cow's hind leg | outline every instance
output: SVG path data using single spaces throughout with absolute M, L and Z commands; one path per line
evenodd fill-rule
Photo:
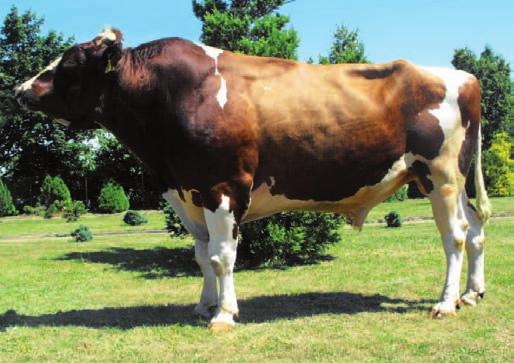
M 456 315 L 456 309 L 459 305 L 459 285 L 468 224 L 462 203 L 461 194 L 463 191 L 463 186 L 447 181 L 439 185 L 437 185 L 429 195 L 432 205 L 434 217 L 442 238 L 447 263 L 445 284 L 442 292 L 440 301 L 432 308 L 431 317 L 440 317 L 446 315 Z
M 461 300 L 468 305 L 475 306 L 478 300 L 484 296 L 485 290 L 484 267 L 484 238 L 483 223 L 479 217 L 477 211 L 469 202 L 465 194 L 463 194 L 463 201 L 466 215 L 470 226 L 467 234 L 466 243 L 466 249 L 468 261 L 468 269 L 467 286 L 464 294 L 462 295 Z

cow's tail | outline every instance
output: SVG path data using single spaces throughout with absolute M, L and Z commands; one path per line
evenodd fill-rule
M 481 158 L 482 160 L 481 143 L 482 143 L 481 136 L 481 131 L 479 126 L 477 141 L 475 164 L 474 179 L 476 191 L 476 207 L 478 216 L 483 224 L 485 224 L 491 215 L 492 210 L 485 186 L 482 170 L 482 165 Z

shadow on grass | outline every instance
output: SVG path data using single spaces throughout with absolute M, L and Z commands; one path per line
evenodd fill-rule
M 200 276 L 199 268 L 194 260 L 194 251 L 192 247 L 180 248 L 173 248 L 157 247 L 152 249 L 112 248 L 100 251 L 88 252 L 71 252 L 57 259 L 60 260 L 79 260 L 96 263 L 110 264 L 120 270 L 132 271 L 141 273 L 142 277 L 152 279 L 170 277 L 193 276 Z
M 428 310 L 429 304 L 436 302 L 431 300 L 408 300 L 388 297 L 383 295 L 363 295 L 358 293 L 342 292 L 330 292 L 326 293 L 306 293 L 294 295 L 261 296 L 239 301 L 241 313 L 240 323 L 257 323 L 268 322 L 281 319 L 293 319 L 322 314 L 357 314 L 362 312 L 381 313 L 379 312 L 404 313 L 413 311 Z M 129 329 L 142 326 L 160 326 L 177 324 L 181 325 L 202 326 L 207 324 L 192 316 L 193 305 L 158 305 L 156 306 L 108 307 L 96 310 L 91 309 L 77 310 L 32 316 L 20 314 L 13 310 L 9 310 L 0 316 L 0 331 L 13 326 L 26 326 L 30 327 L 49 326 L 82 326 L 96 328 L 110 328 Z
M 194 259 L 194 247 L 175 248 L 157 247 L 150 249 L 144 249 L 122 248 L 117 247 L 99 251 L 87 252 L 72 252 L 58 258 L 57 260 L 78 260 L 95 263 L 112 264 L 116 269 L 141 273 L 141 277 L 151 279 L 188 276 L 200 276 L 200 270 Z M 240 261 L 240 264 L 236 266 L 236 272 L 243 270 L 278 269 L 286 269 L 291 266 L 280 266 L 282 265 L 261 267 Z M 323 255 L 315 259 L 295 263 L 295 266 L 315 264 L 325 261 L 333 260 L 333 256 Z

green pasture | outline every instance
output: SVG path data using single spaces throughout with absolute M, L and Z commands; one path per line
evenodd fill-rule
M 425 219 L 430 216 L 430 205 L 422 199 L 400 203 L 384 203 L 372 212 L 368 220 L 374 222 L 391 210 L 398 210 L 404 218 L 417 220 L 396 229 L 386 229 L 383 224 L 369 223 L 360 233 L 346 226 L 341 230 L 343 241 L 329 249 L 330 258 L 318 264 L 282 269 L 238 270 L 235 277 L 241 313 L 238 325 L 230 333 L 214 334 L 206 330 L 206 323 L 192 316 L 192 310 L 199 297 L 201 278 L 193 260 L 192 241 L 188 239 L 171 239 L 168 235 L 142 232 L 165 227 L 162 214 L 153 211 L 145 212 L 150 224 L 137 227 L 124 226 L 120 215 L 87 215 L 74 225 L 59 218 L 48 220 L 38 217 L 12 217 L 0 219 L 0 362 L 180 362 L 265 362 L 270 361 L 297 362 L 426 361 L 441 362 L 474 361 L 503 362 L 514 361 L 514 310 L 512 303 L 514 292 L 514 217 L 492 218 L 486 229 L 486 267 L 487 289 L 485 299 L 475 308 L 463 307 L 455 318 L 430 320 L 427 313 L 439 296 L 444 280 L 445 261 L 440 239 L 433 221 Z M 67 237 L 59 238 L 50 236 L 68 232 L 79 222 L 88 225 L 97 236 L 88 243 L 76 243 Z M 493 199 L 496 214 L 514 215 L 514 198 Z M 99 235 L 111 231 L 135 231 L 139 233 Z M 464 265 L 462 288 L 465 282 Z

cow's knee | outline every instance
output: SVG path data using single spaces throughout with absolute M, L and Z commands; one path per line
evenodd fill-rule
M 236 251 L 237 247 L 235 241 L 226 241 L 221 243 L 233 245 L 227 248 L 223 248 L 219 251 L 212 253 L 209 257 L 209 262 L 218 277 L 224 276 L 229 273 L 232 273 L 236 259 Z

